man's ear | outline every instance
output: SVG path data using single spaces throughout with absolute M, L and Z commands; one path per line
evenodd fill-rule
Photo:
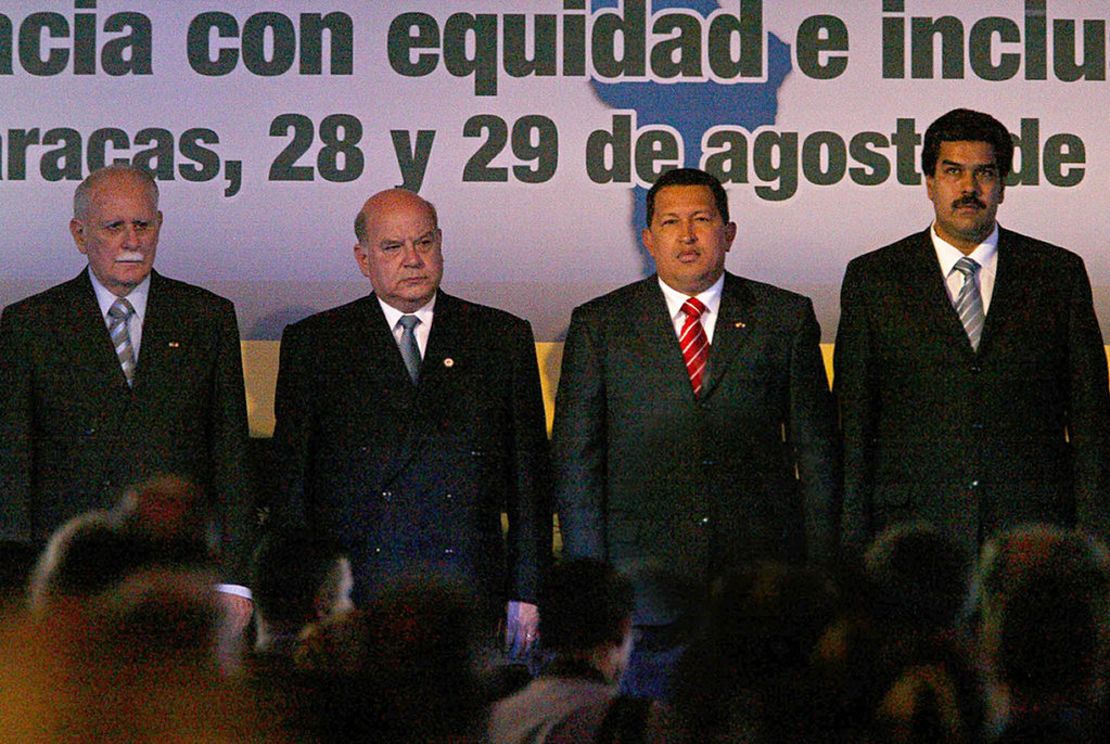
M 75 218 L 71 218 L 69 225 L 69 229 L 74 242 L 80 253 L 86 254 L 86 239 L 83 222 Z
M 641 234 L 641 240 L 642 244 L 649 254 L 654 257 L 654 250 L 653 235 L 649 228 L 643 228 Z
M 370 277 L 369 266 L 368 248 L 364 247 L 361 243 L 355 243 L 353 250 L 354 256 L 361 272 L 365 276 Z
M 726 252 L 731 249 L 733 243 L 737 235 L 738 230 L 736 222 L 728 222 L 725 227 L 725 235 L 727 243 L 726 246 Z

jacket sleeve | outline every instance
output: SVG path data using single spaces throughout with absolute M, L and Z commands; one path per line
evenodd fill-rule
M 273 496 L 270 525 L 276 527 L 305 525 L 308 520 L 305 491 L 308 480 L 309 449 L 312 444 L 312 425 L 313 415 L 311 391 L 310 362 L 306 357 L 312 347 L 303 340 L 303 329 L 297 326 L 288 326 L 281 338 L 279 367 L 275 395 L 275 429 L 271 443 L 272 461 L 277 472 L 277 491 Z
M 1090 282 L 1082 260 L 1077 257 L 1069 301 L 1068 332 L 1069 395 L 1068 400 L 1068 437 L 1073 449 L 1074 486 L 1078 525 L 1110 537 L 1110 505 L 1108 501 L 1108 428 L 1110 424 L 1110 393 L 1105 348 L 1093 305 Z
M 793 335 L 789 379 L 790 401 L 788 417 L 788 434 L 797 465 L 804 505 L 807 553 L 810 561 L 830 565 L 836 554 L 841 468 L 835 412 L 824 363 L 820 349 L 820 329 L 811 303 L 807 298 L 798 327 Z
M 834 352 L 834 374 L 833 387 L 839 409 L 843 441 L 843 464 L 844 480 L 841 519 L 841 548 L 848 555 L 861 553 L 865 548 L 873 533 L 873 468 L 878 410 L 878 393 L 871 337 L 870 319 L 863 285 L 863 273 L 856 262 L 851 262 L 846 272 L 841 291 L 841 312 Z
M 607 559 L 606 530 L 607 408 L 603 353 L 596 330 L 589 325 L 580 308 L 574 311 L 564 348 L 553 429 L 553 444 L 555 475 L 555 499 L 566 556 Z
M 30 508 L 32 469 L 33 405 L 33 379 L 30 340 L 20 327 L 20 322 L 8 308 L 0 316 L 0 541 L 26 542 L 31 539 Z
M 212 404 L 209 410 L 209 459 L 211 463 L 212 489 L 220 524 L 220 548 L 226 582 L 246 583 L 254 535 L 254 491 L 247 458 L 248 428 L 240 339 L 233 305 L 229 302 L 221 306 L 218 316 L 218 343 Z
M 508 564 L 513 585 L 509 587 L 512 597 L 535 604 L 541 579 L 549 563 L 552 549 L 552 532 L 549 447 L 534 337 L 530 325 L 525 322 L 512 336 L 510 353 L 512 373 L 511 384 L 513 439 L 513 461 L 515 472 L 515 488 L 511 489 L 506 506 L 509 524 L 508 541 Z

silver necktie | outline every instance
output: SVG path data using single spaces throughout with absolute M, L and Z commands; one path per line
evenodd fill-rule
M 402 357 L 414 385 L 419 382 L 421 357 L 414 331 L 415 327 L 422 321 L 414 315 L 403 315 L 398 322 L 403 329 L 399 344 Z
M 953 268 L 963 274 L 963 284 L 956 299 L 955 308 L 974 351 L 978 350 L 985 317 L 982 300 L 976 275 L 980 267 L 976 261 L 965 256 L 959 259 Z
M 135 312 L 133 307 L 127 299 L 118 297 L 109 309 L 108 314 L 110 319 L 109 328 L 110 337 L 129 387 L 133 385 L 135 366 L 135 361 L 129 333 L 129 318 Z

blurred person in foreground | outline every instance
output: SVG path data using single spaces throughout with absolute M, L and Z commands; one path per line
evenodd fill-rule
M 568 720 L 577 711 L 597 703 L 604 711 L 617 699 L 620 679 L 628 664 L 632 647 L 632 622 L 634 595 L 630 581 L 605 563 L 590 559 L 572 559 L 554 566 L 542 585 L 540 596 L 541 633 L 544 647 L 554 652 L 554 657 L 538 677 L 522 690 L 494 704 L 489 723 L 489 740 L 494 744 L 542 744 L 554 728 Z M 590 736 L 580 729 L 577 733 L 585 742 Z
M 1110 559 L 1105 542 L 1076 530 L 1036 523 L 1010 530 L 990 540 L 984 547 L 976 579 L 974 602 L 977 640 L 990 691 L 991 727 L 996 741 L 1012 744 L 1050 741 L 1059 744 L 1099 741 L 1106 722 L 1107 665 L 1110 661 Z
M 291 656 L 298 636 L 307 625 L 353 609 L 350 597 L 353 582 L 350 564 L 342 550 L 335 544 L 318 537 L 305 530 L 272 532 L 264 536 L 255 553 L 251 586 L 254 595 L 256 631 L 255 654 L 271 656 Z

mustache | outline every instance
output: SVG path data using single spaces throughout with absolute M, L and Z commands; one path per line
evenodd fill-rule
M 952 208 L 955 209 L 966 206 L 973 206 L 981 209 L 985 209 L 986 205 L 976 197 L 971 195 L 960 198 L 952 203 Z

